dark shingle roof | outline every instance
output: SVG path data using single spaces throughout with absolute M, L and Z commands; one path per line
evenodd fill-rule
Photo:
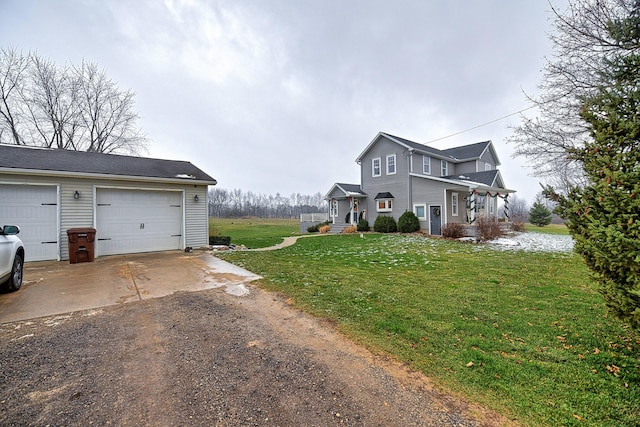
M 386 133 L 383 132 L 382 134 L 392 138 L 416 150 L 429 153 L 440 156 L 446 156 L 443 151 L 409 140 Z
M 335 184 L 344 190 L 350 193 L 358 193 L 364 195 L 366 195 L 362 190 L 360 186 L 361 185 L 355 184 L 339 183 Z
M 466 181 L 470 181 L 479 183 L 483 184 L 487 186 L 493 186 L 497 176 L 499 170 L 492 170 L 488 171 L 476 172 L 471 173 L 467 173 L 455 175 L 451 175 L 443 177 L 443 178 L 460 181 L 461 180 Z
M 378 193 L 375 197 L 375 200 L 388 199 L 394 199 L 394 196 L 389 192 L 380 192 L 382 193 Z
M 458 160 L 479 158 L 484 151 L 491 142 L 492 141 L 486 141 L 443 150 L 441 150 L 399 137 L 386 133 L 381 133 L 384 135 L 394 139 L 418 151 L 431 154 L 445 158 L 450 158 Z
M 215 184 L 216 180 L 189 162 L 185 161 L 156 159 L 150 158 L 54 149 L 44 149 L 0 144 L 0 168 L 46 171 L 67 172 L 71 173 L 108 175 L 172 179 L 189 179 Z
M 472 144 L 448 149 L 441 151 L 447 155 L 448 155 L 460 160 L 469 159 L 479 158 L 486 149 L 490 142 L 490 141 L 481 142 Z

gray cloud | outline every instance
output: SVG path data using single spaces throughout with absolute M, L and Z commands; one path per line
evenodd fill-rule
M 54 2 L 4 0 L 0 17 L 0 38 L 4 44 L 34 51 L 59 63 L 87 61 L 97 62 L 123 88 L 134 89 L 142 127 L 153 141 L 150 156 L 190 160 L 217 178 L 221 187 L 264 193 L 325 192 L 334 181 L 360 181 L 355 158 L 379 131 L 387 131 L 422 143 L 490 121 L 528 106 L 521 91 L 535 92 L 544 55 L 549 54 L 547 5 L 543 2 L 479 1 L 351 1 L 209 1 L 199 0 L 135 1 L 61 0 Z M 506 184 L 530 201 L 538 190 L 537 180 L 528 177 L 522 159 L 511 160 L 512 149 L 502 141 L 510 132 L 507 125 L 518 123 L 516 116 L 433 144 L 437 148 L 492 139 L 497 147 Z

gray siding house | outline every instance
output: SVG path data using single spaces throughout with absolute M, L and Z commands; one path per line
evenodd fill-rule
M 208 245 L 207 187 L 217 181 L 189 162 L 117 155 L 37 148 L 0 144 L 0 223 L 20 225 L 20 236 L 24 243 L 27 261 L 68 259 L 68 240 L 66 232 L 69 228 L 88 227 L 96 228 L 95 256 L 180 249 Z
M 413 211 L 420 221 L 421 229 L 433 235 L 440 235 L 443 224 L 455 222 L 472 225 L 479 217 L 498 217 L 498 198 L 508 202 L 508 196 L 516 191 L 506 188 L 498 168 L 500 163 L 492 142 L 488 141 L 442 150 L 437 149 L 402 138 L 381 132 L 373 139 L 356 160 L 361 169 L 361 184 L 335 183 L 325 197 L 329 204 L 330 221 L 337 230 L 365 219 L 372 225 L 379 214 L 392 216 L 397 220 L 406 211 Z

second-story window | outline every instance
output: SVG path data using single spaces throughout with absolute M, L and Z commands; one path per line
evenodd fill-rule
M 396 155 L 394 154 L 386 157 L 387 163 L 387 175 L 391 175 L 396 173 Z
M 448 162 L 445 160 L 441 160 L 441 176 L 447 176 L 448 174 Z
M 485 171 L 491 171 L 492 169 L 492 165 L 489 163 L 485 163 Z
M 429 175 L 431 174 L 430 165 L 430 157 L 428 156 L 423 156 L 423 173 L 427 175 Z
M 372 161 L 372 176 L 375 177 L 381 176 L 381 158 L 374 158 Z

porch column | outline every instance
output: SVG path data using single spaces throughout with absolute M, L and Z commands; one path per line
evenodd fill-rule
M 349 197 L 350 206 L 349 209 L 349 224 L 351 225 L 353 224 L 354 208 L 354 199 L 353 197 Z
M 476 191 L 472 191 L 468 197 L 469 197 L 469 223 L 472 224 L 475 222 L 476 218 Z
M 509 212 L 509 193 L 507 193 L 504 197 L 503 199 L 504 203 L 504 211 L 506 219 L 507 224 L 508 223 L 510 219 Z

